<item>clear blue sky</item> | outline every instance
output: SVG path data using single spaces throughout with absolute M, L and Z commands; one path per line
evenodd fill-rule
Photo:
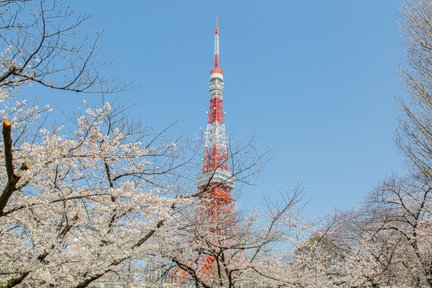
M 406 169 L 393 141 L 393 135 L 399 112 L 394 97 L 403 91 L 399 79 L 399 66 L 403 58 L 403 49 L 400 43 L 400 1 L 389 0 L 275 1 L 238 0 L 204 1 L 146 1 L 132 0 L 120 2 L 114 1 L 78 0 L 68 3 L 76 12 L 85 12 L 94 16 L 91 29 L 105 32 L 100 43 L 105 52 L 104 59 L 116 61 L 104 71 L 110 77 L 133 82 L 137 87 L 126 93 L 121 93 L 113 97 L 129 103 L 136 103 L 132 115 L 146 124 L 161 128 L 179 119 L 174 133 L 194 137 L 206 123 L 209 71 L 212 64 L 213 35 L 215 16 L 219 16 L 221 35 L 221 63 L 225 78 L 225 105 L 228 131 L 237 141 L 254 135 L 258 137 L 258 149 L 264 152 L 272 148 L 271 159 L 255 182 L 257 186 L 244 188 L 239 199 L 245 209 L 259 205 L 262 193 L 275 197 L 300 179 L 306 188 L 309 201 L 305 214 L 309 217 L 323 216 L 335 209 L 348 209 L 357 205 L 376 184 L 386 176 L 395 172 L 403 174 Z M 67 112 L 85 98 L 90 99 L 97 96 L 71 96 L 56 99 L 55 109 Z

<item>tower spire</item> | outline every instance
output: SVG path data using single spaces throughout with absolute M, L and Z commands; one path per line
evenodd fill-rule
M 218 16 L 216 16 L 216 26 L 215 30 L 214 49 L 214 69 L 211 71 L 218 69 L 220 70 L 220 60 L 219 41 L 219 31 L 218 20 Z M 221 70 L 220 72 L 222 72 Z

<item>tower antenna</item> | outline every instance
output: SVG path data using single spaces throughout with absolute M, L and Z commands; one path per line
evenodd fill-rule
M 219 31 L 218 20 L 218 16 L 216 16 L 216 25 L 215 32 L 214 49 L 214 68 L 216 69 L 220 68 L 220 59 L 219 42 Z

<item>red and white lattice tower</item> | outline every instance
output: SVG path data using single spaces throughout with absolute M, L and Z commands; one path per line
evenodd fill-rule
M 209 95 L 210 93 L 210 105 L 208 113 L 208 123 L 204 133 L 204 154 L 203 165 L 201 174 L 197 178 L 197 186 L 200 192 L 200 196 L 199 207 L 197 207 L 197 222 L 205 219 L 210 224 L 209 231 L 215 235 L 219 236 L 218 241 L 223 238 L 230 239 L 234 237 L 236 226 L 231 191 L 234 187 L 235 180 L 229 168 L 228 161 L 228 140 L 226 134 L 224 118 L 223 93 L 224 88 L 223 73 L 220 67 L 219 36 L 219 29 L 216 17 L 216 23 L 214 49 L 214 67 L 210 72 Z M 215 267 L 215 259 L 207 255 L 202 259 L 201 266 L 201 272 L 211 277 L 214 272 Z
M 197 186 L 201 193 L 201 200 L 204 200 L 207 207 L 199 213 L 207 213 L 207 215 L 200 215 L 204 217 L 211 217 L 218 221 L 229 221 L 234 219 L 233 215 L 234 213 L 233 209 L 231 191 L 234 186 L 234 178 L 230 171 L 228 163 L 228 142 L 226 134 L 224 119 L 225 114 L 223 106 L 223 92 L 224 86 L 223 77 L 223 73 L 220 67 L 219 36 L 219 27 L 216 19 L 214 51 L 214 67 L 210 73 L 209 93 L 210 95 L 210 105 L 208 113 L 208 123 L 204 133 L 204 155 L 202 173 L 197 178 Z M 236 224 L 234 223 L 220 223 L 223 227 L 227 224 Z
M 201 173 L 197 178 L 197 186 L 200 193 L 198 204 L 196 208 L 195 215 L 196 220 L 200 229 L 204 229 L 204 234 L 209 235 L 213 235 L 219 245 L 235 238 L 236 230 L 236 224 L 231 191 L 234 187 L 235 180 L 229 168 L 228 161 L 228 142 L 226 134 L 224 119 L 223 96 L 224 83 L 223 80 L 223 73 L 220 67 L 219 38 L 219 30 L 217 18 L 216 19 L 216 24 L 214 50 L 214 67 L 210 72 L 209 95 L 210 93 L 210 107 L 208 113 L 208 123 L 204 133 L 204 154 L 203 165 Z M 209 282 L 216 276 L 216 259 L 209 255 L 203 254 L 197 262 L 195 267 L 198 275 Z M 185 284 L 191 279 L 190 274 L 178 268 L 173 271 L 164 287 L 189 287 Z M 212 242 L 212 239 L 206 239 L 207 242 Z

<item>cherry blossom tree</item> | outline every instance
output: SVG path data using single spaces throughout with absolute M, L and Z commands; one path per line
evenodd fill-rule
M 406 287 L 431 287 L 431 265 L 432 261 L 430 249 L 432 242 L 432 231 L 430 217 L 432 204 L 430 180 L 421 173 L 422 177 L 416 177 L 412 175 L 406 178 L 396 177 L 389 178 L 379 185 L 376 190 L 371 193 L 361 208 L 347 212 L 338 212 L 312 232 L 308 238 L 295 250 L 295 254 L 289 262 L 290 280 L 307 287 L 379 287 L 383 286 Z
M 196 214 L 192 217 L 184 216 L 185 229 L 179 230 L 162 252 L 168 267 L 167 273 L 169 282 L 178 286 L 187 285 L 194 287 L 261 287 L 266 283 L 267 287 L 276 287 L 289 282 L 279 273 L 283 267 L 280 261 L 278 245 L 285 246 L 288 241 L 291 245 L 298 239 L 297 235 L 307 229 L 301 225 L 298 216 L 302 194 L 300 186 L 296 186 L 292 192 L 287 194 L 278 202 L 267 200 L 267 211 L 260 216 L 255 213 L 248 217 L 238 213 L 233 217 L 237 219 L 216 219 L 190 211 L 185 211 L 186 215 Z M 205 211 L 206 201 L 199 201 L 191 209 L 200 211 L 200 205 L 205 205 L 201 210 Z M 233 216 L 229 213 L 221 215 L 228 217 Z M 267 219 L 267 224 L 263 223 L 263 219 Z
M 77 119 L 74 135 L 69 136 L 61 135 L 61 130 L 49 131 L 41 128 L 42 139 L 40 143 L 23 142 L 20 146 L 12 146 L 11 122 L 19 127 L 29 125 L 18 120 L 3 123 L 4 153 L 1 158 L 5 165 L 0 177 L 7 183 L 1 195 L 0 231 L 1 265 L 0 276 L 5 287 L 13 287 L 20 284 L 33 286 L 50 285 L 65 287 L 84 287 L 104 277 L 111 278 L 119 271 L 124 271 L 128 265 L 134 265 L 136 261 L 147 262 L 146 257 L 154 250 L 151 238 L 165 229 L 164 222 L 173 217 L 176 205 L 188 201 L 175 196 L 181 194 L 177 186 L 169 181 L 178 164 L 174 154 L 177 147 L 173 144 L 163 144 L 159 147 L 145 145 L 143 136 L 136 127 L 118 119 L 124 120 L 106 102 L 103 108 L 87 109 L 86 113 Z M 38 116 L 36 107 L 31 107 L 24 113 L 33 116 L 24 118 L 25 123 Z
M 178 197 L 184 191 L 179 191 L 179 177 L 174 177 L 183 163 L 178 154 L 175 144 L 159 141 L 158 136 L 148 138 L 140 126 L 131 122 L 119 111 L 111 108 L 107 102 L 100 108 L 90 108 L 76 119 L 74 134 L 67 133 L 60 127 L 49 128 L 44 119 L 50 108 L 29 104 L 31 96 L 22 101 L 15 101 L 16 91 L 35 82 L 47 88 L 79 92 L 114 91 L 105 89 L 104 82 L 97 68 L 97 38 L 89 42 L 80 29 L 89 20 L 87 15 L 75 16 L 69 8 L 59 5 L 56 1 L 9 0 L 0 2 L 0 50 L 0 94 L 3 142 L 0 162 L 4 164 L 0 172 L 2 191 L 0 195 L 0 287 L 31 286 L 86 287 L 104 279 L 123 281 L 128 274 L 133 279 L 132 267 L 145 265 L 149 251 L 154 251 L 151 238 L 164 229 L 165 222 L 175 215 L 176 205 L 189 201 Z
M 432 5 L 430 1 L 424 0 L 418 0 L 414 1 L 406 0 L 402 7 L 404 18 L 402 25 L 404 29 L 404 42 L 406 49 L 406 53 L 407 64 L 402 73 L 402 81 L 406 88 L 408 94 L 406 99 L 401 100 L 401 104 L 404 116 L 401 122 L 401 126 L 397 133 L 397 142 L 401 150 L 414 167 L 431 178 L 432 176 L 432 138 L 431 134 L 432 128 L 432 122 L 431 118 L 432 108 L 432 40 L 432 36 L 430 31 L 432 12 Z

